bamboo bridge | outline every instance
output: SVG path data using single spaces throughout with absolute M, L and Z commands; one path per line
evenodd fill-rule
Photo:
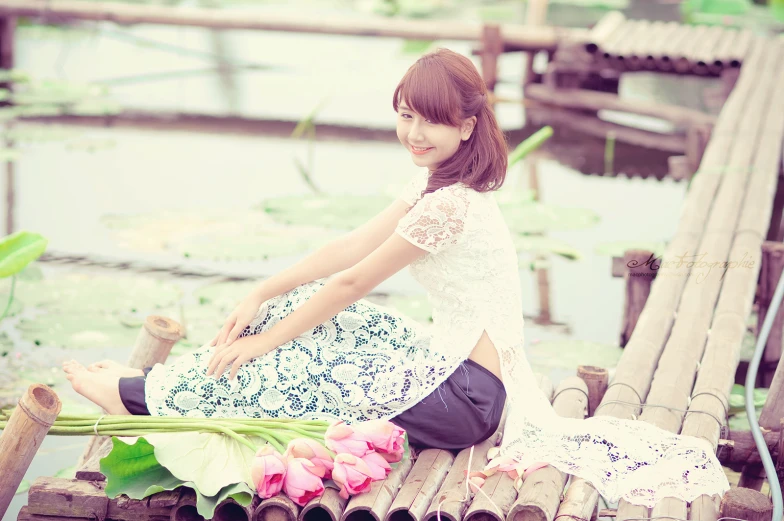
M 716 451 L 723 464 L 742 469 L 741 482 L 723 497 L 700 497 L 689 504 L 669 497 L 650 509 L 621 502 L 616 510 L 599 510 L 597 492 L 589 483 L 569 477 L 549 466 L 536 471 L 519 484 L 501 472 L 486 480 L 481 493 L 464 497 L 468 449 L 458 452 L 426 449 L 405 461 L 370 492 L 345 501 L 333 489 L 301 508 L 282 495 L 244 507 L 228 500 L 218 507 L 215 518 L 278 521 L 434 521 L 441 503 L 440 516 L 452 521 L 588 520 L 608 516 L 619 520 L 664 517 L 672 519 L 715 521 L 721 516 L 752 520 L 771 519 L 770 501 L 761 494 L 760 459 L 749 433 L 728 430 L 729 394 L 738 370 L 741 346 L 753 308 L 764 320 L 775 285 L 784 270 L 784 244 L 777 240 L 784 201 L 777 195 L 784 143 L 784 41 L 732 29 L 631 20 L 611 12 L 590 31 L 494 24 L 457 24 L 425 22 L 263 19 L 239 12 L 71 1 L 0 0 L 0 62 L 13 63 L 7 35 L 18 15 L 51 20 L 106 20 L 122 23 L 148 23 L 413 38 L 475 40 L 484 78 L 491 90 L 497 81 L 498 57 L 505 52 L 546 52 L 551 57 L 546 72 L 527 74 L 523 89 L 531 109 L 546 107 L 550 116 L 600 136 L 612 131 L 621 139 L 671 151 L 673 175 L 691 179 L 676 231 L 661 259 L 654 259 L 652 252 L 632 251 L 614 262 L 614 273 L 625 278 L 627 294 L 621 343 L 626 346 L 611 382 L 605 369 L 581 366 L 575 376 L 553 385 L 541 377 L 540 385 L 559 414 L 570 417 L 607 416 L 647 422 L 671 432 L 704 438 Z M 19 513 L 19 521 L 198 519 L 193 494 L 184 489 L 160 493 L 142 500 L 106 497 L 98 462 L 108 449 L 105 439 L 92 439 L 73 478 L 40 478 L 30 487 L 28 505 Z M 672 106 L 628 102 L 616 96 L 620 73 L 642 70 L 721 77 L 726 87 L 726 100 L 717 118 Z M 784 311 L 780 311 L 765 352 L 762 379 L 771 388 L 760 421 L 779 468 L 784 473 L 784 365 L 781 360 Z M 139 368 L 164 361 L 179 334 L 178 325 L 163 317 L 149 317 L 140 335 L 130 364 Z M 659 135 L 598 120 L 597 111 L 607 108 L 660 117 L 686 129 L 683 134 Z M 481 470 L 501 431 L 473 449 L 472 470 Z M 44 391 L 27 396 L 31 411 Z

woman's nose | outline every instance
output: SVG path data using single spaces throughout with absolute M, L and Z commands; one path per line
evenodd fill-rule
M 410 142 L 416 142 L 421 141 L 422 134 L 421 131 L 421 126 L 415 123 L 409 129 L 408 137 Z

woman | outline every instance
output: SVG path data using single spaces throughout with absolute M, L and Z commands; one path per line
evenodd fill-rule
M 71 361 L 64 367 L 75 389 L 113 414 L 137 414 L 233 417 L 339 418 L 349 423 L 372 419 L 388 419 L 406 429 L 413 444 L 452 449 L 467 447 L 488 438 L 497 428 L 505 401 L 510 402 L 501 453 L 526 467 L 541 460 L 590 481 L 610 502 L 621 498 L 647 505 L 666 495 L 690 500 L 701 494 L 723 493 L 729 487 L 717 459 L 698 439 L 673 435 L 647 424 L 607 418 L 579 420 L 559 418 L 537 386 L 524 354 L 522 303 L 516 249 L 492 193 L 503 184 L 507 167 L 507 146 L 489 103 L 487 88 L 470 60 L 444 48 L 421 57 L 402 78 L 393 95 L 398 138 L 422 171 L 411 180 L 399 199 L 362 227 L 263 283 L 236 308 L 212 342 L 168 365 L 156 365 L 144 375 L 107 361 L 87 369 Z M 362 299 L 377 285 L 406 266 L 427 291 L 433 310 L 434 327 L 430 334 L 402 314 Z M 316 280 L 335 274 L 326 284 Z

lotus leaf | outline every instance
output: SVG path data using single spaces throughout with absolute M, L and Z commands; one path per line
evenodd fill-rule
M 4 137 L 15 141 L 39 143 L 40 142 L 61 141 L 78 135 L 75 131 L 67 127 L 51 125 L 27 125 L 23 126 L 17 126 L 7 130 Z
M 21 157 L 21 153 L 19 150 L 12 148 L 6 148 L 4 149 L 0 149 L 0 161 L 13 162 L 17 160 Z
M 25 231 L 19 231 L 0 239 L 0 278 L 8 277 L 16 274 L 23 270 L 29 263 L 35 260 L 42 255 L 49 241 L 39 234 Z
M 178 286 L 154 278 L 135 275 L 118 275 L 114 276 L 92 275 L 69 273 L 35 282 L 29 281 L 20 281 L 17 285 L 17 294 L 24 304 L 69 313 L 87 313 L 91 312 L 114 313 L 137 310 L 148 314 L 159 309 L 171 306 L 180 301 L 182 294 Z M 0 292 L 7 291 L 8 282 L 3 280 L 0 284 Z
M 123 326 L 116 317 L 94 312 L 93 313 L 77 314 L 60 313 L 44 315 L 28 319 L 22 319 L 17 326 L 23 338 L 38 345 L 55 347 L 72 348 L 124 347 L 133 345 L 139 329 L 131 329 Z
M 549 231 L 582 229 L 591 227 L 598 223 L 600 217 L 595 212 L 585 209 L 560 207 L 536 202 L 526 204 L 516 205 L 507 204 L 501 205 L 501 211 L 511 231 L 519 234 L 534 233 L 541 233 Z
M 734 414 L 745 411 L 745 386 L 738 384 L 734 384 L 729 397 L 730 414 Z M 759 409 L 764 406 L 768 395 L 769 389 L 765 388 L 756 388 L 753 392 L 754 409 Z
M 347 230 L 353 229 L 363 224 L 391 203 L 392 199 L 386 196 L 366 196 L 344 195 L 337 196 L 321 195 L 314 195 L 304 196 L 299 195 L 269 199 L 263 202 L 260 208 L 278 222 L 285 224 L 308 225 Z
M 544 236 L 522 235 L 516 235 L 512 237 L 516 248 L 519 252 L 544 253 L 551 253 L 559 255 L 570 260 L 579 260 L 582 256 L 580 252 L 563 241 Z

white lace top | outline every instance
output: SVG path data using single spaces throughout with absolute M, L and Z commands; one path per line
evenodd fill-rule
M 538 387 L 524 350 L 522 300 L 517 253 L 493 193 L 480 193 L 460 183 L 439 189 L 420 198 L 428 179 L 428 170 L 424 170 L 413 177 L 401 195 L 402 200 L 414 206 L 399 222 L 396 233 L 431 253 L 409 265 L 412 276 L 426 288 L 433 310 L 434 330 L 429 346 L 449 359 L 466 359 L 485 330 L 498 351 L 509 408 L 500 455 L 514 458 L 526 467 L 537 462 L 547 462 L 565 473 L 585 478 L 610 502 L 623 498 L 632 503 L 651 506 L 663 497 L 674 497 L 689 501 L 703 494 L 722 494 L 730 488 L 725 475 L 710 447 L 698 438 L 675 435 L 643 422 L 600 417 L 581 420 L 558 417 Z

